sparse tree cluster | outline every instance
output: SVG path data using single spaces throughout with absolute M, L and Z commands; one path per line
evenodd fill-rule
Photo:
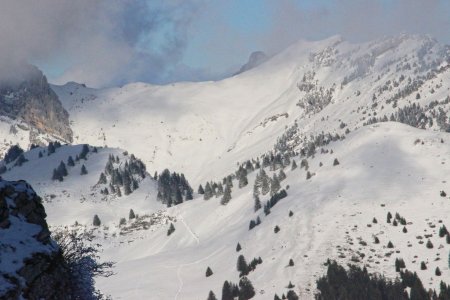
M 158 192 L 157 199 L 169 207 L 173 205 L 177 205 L 181 203 L 185 200 L 192 200 L 193 196 L 192 195 L 193 191 L 191 187 L 183 174 L 179 174 L 174 172 L 172 173 L 166 168 L 160 175 L 158 179 Z

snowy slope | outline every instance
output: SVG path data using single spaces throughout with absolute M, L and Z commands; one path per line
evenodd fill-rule
M 151 169 L 160 171 L 167 167 L 185 173 L 195 184 L 216 178 L 232 171 L 236 162 L 260 155 L 266 151 L 283 132 L 286 126 L 291 126 L 297 120 L 303 133 L 308 136 L 311 132 L 336 132 L 343 133 L 346 129 L 338 127 L 343 120 L 351 130 L 362 126 L 370 117 L 388 115 L 411 101 L 419 102 L 423 106 L 435 100 L 442 101 L 449 95 L 449 73 L 447 67 L 450 61 L 450 49 L 426 36 L 401 35 L 363 44 L 351 44 L 336 36 L 320 42 L 300 41 L 256 68 L 231 78 L 215 82 L 191 83 L 187 82 L 158 86 L 141 83 L 134 83 L 118 88 L 99 90 L 90 89 L 73 83 L 53 88 L 69 112 L 76 142 L 125 148 L 142 158 Z M 395 102 L 391 98 L 402 91 L 402 97 Z M 424 97 L 416 101 L 416 93 L 422 93 Z M 448 105 L 443 105 L 443 110 L 448 111 Z M 424 82 L 415 85 L 415 80 Z
M 79 176 L 79 164 L 69 170 L 69 176 L 61 183 L 49 180 L 54 162 L 80 152 L 82 146 L 63 146 L 49 157 L 37 158 L 37 149 L 27 153 L 28 162 L 7 172 L 5 178 L 27 178 L 46 199 L 51 192 L 58 197 L 45 202 L 49 223 L 53 226 L 74 224 L 76 219 L 80 224 L 72 227 L 91 230 L 103 247 L 102 259 L 116 261 L 115 276 L 98 279 L 98 288 L 118 299 L 202 299 L 212 289 L 219 297 L 224 280 L 239 281 L 235 263 L 240 253 L 249 261 L 260 256 L 264 262 L 248 275 L 258 293 L 256 299 L 271 299 L 274 294 L 286 293 L 289 280 L 295 285 L 296 292 L 308 300 L 314 291 L 316 277 L 324 273 L 323 264 L 328 257 L 346 263 L 355 257 L 372 271 L 395 277 L 394 260 L 399 257 L 404 259 L 409 270 L 417 271 L 426 287 L 436 288 L 440 280 L 449 281 L 450 274 L 447 261 L 450 246 L 436 234 L 441 221 L 449 227 L 450 199 L 439 195 L 441 190 L 450 190 L 447 177 L 450 172 L 447 160 L 450 153 L 450 134 L 427 131 L 392 122 L 387 122 L 364 127 L 350 134 L 342 141 L 332 142 L 323 148 L 330 151 L 308 159 L 309 171 L 316 174 L 307 180 L 305 168 L 285 169 L 287 177 L 282 183 L 283 188 L 289 185 L 288 196 L 275 205 L 267 217 L 262 210 L 254 213 L 252 194 L 256 171 L 249 174 L 249 185 L 239 190 L 235 180 L 230 203 L 224 207 L 216 197 L 206 201 L 197 194 L 193 200 L 162 211 L 148 218 L 156 220 L 156 224 L 147 229 L 137 226 L 127 231 L 138 221 L 128 221 L 122 228 L 118 224 L 118 218 L 126 216 L 130 207 L 140 214 L 156 212 L 162 208 L 154 198 L 154 187 L 142 183 L 137 191 L 129 196 L 102 201 L 92 192 L 109 154 L 122 155 L 120 150 L 98 148 L 98 153 L 90 153 L 85 163 L 90 173 L 85 177 Z M 407 233 L 402 232 L 403 227 L 385 223 L 387 212 L 398 213 L 407 219 Z M 93 214 L 98 214 L 105 225 L 97 229 L 91 225 Z M 427 241 L 424 234 L 432 234 L 433 249 L 428 249 L 418 236 Z M 249 221 L 261 217 L 262 223 L 249 231 Z M 168 222 L 174 222 L 176 230 L 172 235 L 167 236 Z M 433 274 L 437 265 L 443 272 L 442 278 L 436 278 Z M 205 272 L 208 265 L 215 273 L 206 279 Z M 420 271 L 420 261 L 426 261 L 428 270 Z M 290 257 L 295 261 L 295 267 L 287 267 Z M 386 247 L 389 240 L 395 245 L 392 250 Z M 238 254 L 235 249 L 238 242 L 243 246 Z M 340 165 L 332 166 L 335 157 L 340 161 Z M 276 235 L 273 230 L 277 224 L 281 230 Z M 381 244 L 374 244 L 374 235 L 379 238 Z M 264 204 L 268 199 L 267 195 L 260 198 Z M 37 173 L 32 171 L 42 168 L 46 171 Z M 290 209 L 295 214 L 291 217 L 287 216 Z M 272 172 L 266 167 L 267 174 L 272 177 Z M 379 221 L 375 224 L 371 222 L 374 217 Z M 147 193 L 153 195 L 146 199 Z
M 96 154 L 92 147 L 87 160 L 76 162 L 62 182 L 51 180 L 52 171 L 59 163 L 80 153 L 82 146 L 63 146 L 48 157 L 43 148 L 33 149 L 24 155 L 29 161 L 18 167 L 13 167 L 2 176 L 8 179 L 26 179 L 44 199 L 50 226 L 67 226 L 91 232 L 103 247 L 102 259 L 116 261 L 115 276 L 97 279 L 98 288 L 118 299 L 203 299 L 212 289 L 219 298 L 224 280 L 239 281 L 236 263 L 238 255 L 243 254 L 248 261 L 260 257 L 264 262 L 248 275 L 258 293 L 256 299 L 272 299 L 274 294 L 286 294 L 289 281 L 295 284 L 295 291 L 307 300 L 313 297 L 316 277 L 324 273 L 326 258 L 336 259 L 344 264 L 352 261 L 366 265 L 372 271 L 395 277 L 394 260 L 399 257 L 404 259 L 409 270 L 417 271 L 426 288 L 436 288 L 440 280 L 450 281 L 447 257 L 450 245 L 436 234 L 442 224 L 446 224 L 450 208 L 449 197 L 440 197 L 440 190 L 450 191 L 448 184 L 450 143 L 448 114 L 450 102 L 450 49 L 426 36 L 401 35 L 362 44 L 351 44 L 337 37 L 317 42 L 301 41 L 253 69 L 223 81 L 195 83 L 177 83 L 163 86 L 135 83 L 119 88 L 96 90 L 74 83 L 53 87 L 69 114 L 75 143 L 87 143 L 99 147 Z M 253 186 L 257 171 L 248 174 L 249 185 L 240 189 L 235 179 L 230 203 L 224 207 L 216 197 L 206 201 L 196 193 L 193 200 L 167 209 L 156 199 L 156 184 L 148 175 L 131 195 L 119 197 L 99 193 L 106 186 L 96 185 L 110 155 L 119 156 L 121 164 L 132 156 L 123 154 L 125 149 L 145 162 L 150 173 L 168 168 L 172 171 L 183 172 L 194 188 L 210 180 L 219 180 L 237 170 L 237 164 L 286 147 L 299 166 L 295 171 L 285 167 L 287 178 L 282 183 L 288 194 L 265 216 L 262 209 L 254 213 Z M 314 155 L 300 157 L 301 150 L 309 149 L 309 138 L 323 132 L 346 137 L 317 148 Z M 387 212 L 398 213 L 408 221 L 405 234 L 402 226 L 385 223 Z M 312 178 L 307 179 L 307 171 L 299 165 L 302 158 L 307 158 Z M 261 218 L 261 224 L 249 231 L 249 221 Z M 91 222 L 96 213 L 103 225 L 95 228 Z M 132 221 L 127 219 L 130 208 L 140 216 Z M 436 266 L 443 270 L 441 279 L 433 275 Z M 173 223 L 177 230 L 168 237 L 169 223 Z M 392 118 L 425 130 L 394 122 L 385 122 Z M 215 273 L 206 279 L 205 272 L 208 265 Z M 87 167 L 88 175 L 80 175 L 82 163 Z M 420 270 L 421 261 L 427 262 L 427 270 Z M 243 246 L 240 254 L 235 251 L 238 242 Z M 428 239 L 433 243 L 433 250 L 425 246 Z M 295 262 L 295 267 L 287 267 L 290 258 Z M 394 244 L 394 249 L 386 248 L 389 240 Z M 374 244 L 374 235 L 379 238 L 380 244 Z M 119 225 L 120 218 L 126 218 L 125 224 Z M 281 232 L 273 233 L 277 224 Z M 409 107 L 420 103 L 420 109 Z M 336 158 L 341 164 L 332 166 Z M 269 199 L 261 195 L 263 204 Z M 274 173 L 266 168 L 271 178 Z

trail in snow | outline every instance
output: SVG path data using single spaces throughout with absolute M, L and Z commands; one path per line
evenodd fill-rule
M 179 281 L 179 287 L 174 299 L 177 300 L 183 288 L 184 284 L 184 283 L 181 276 L 181 271 L 184 266 L 194 265 L 198 263 L 202 262 L 210 258 L 222 249 L 218 249 L 206 257 L 186 264 L 182 264 L 178 266 L 177 271 L 177 277 Z

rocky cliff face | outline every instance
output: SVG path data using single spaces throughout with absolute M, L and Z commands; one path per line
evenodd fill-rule
M 57 96 L 50 87 L 46 78 L 40 70 L 33 66 L 27 66 L 27 71 L 22 79 L 11 82 L 6 82 L 0 83 L 0 115 L 6 116 L 12 119 L 21 119 L 39 132 L 48 134 L 56 137 L 68 142 L 72 142 L 72 131 L 69 125 L 69 115 L 62 105 Z
M 58 246 L 52 239 L 45 219 L 46 214 L 40 198 L 25 181 L 11 182 L 0 180 L 0 299 L 67 299 L 70 294 L 70 281 L 66 265 Z

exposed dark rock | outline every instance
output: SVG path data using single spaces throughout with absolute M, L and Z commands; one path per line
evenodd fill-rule
M 18 119 L 22 120 L 30 126 L 33 133 L 30 138 L 38 132 L 46 133 L 68 142 L 72 142 L 72 131 L 69 125 L 69 114 L 63 107 L 58 97 L 50 87 L 45 76 L 40 70 L 30 64 L 22 77 L 22 79 L 8 82 L 0 82 L 0 115 L 6 116 L 12 119 Z

